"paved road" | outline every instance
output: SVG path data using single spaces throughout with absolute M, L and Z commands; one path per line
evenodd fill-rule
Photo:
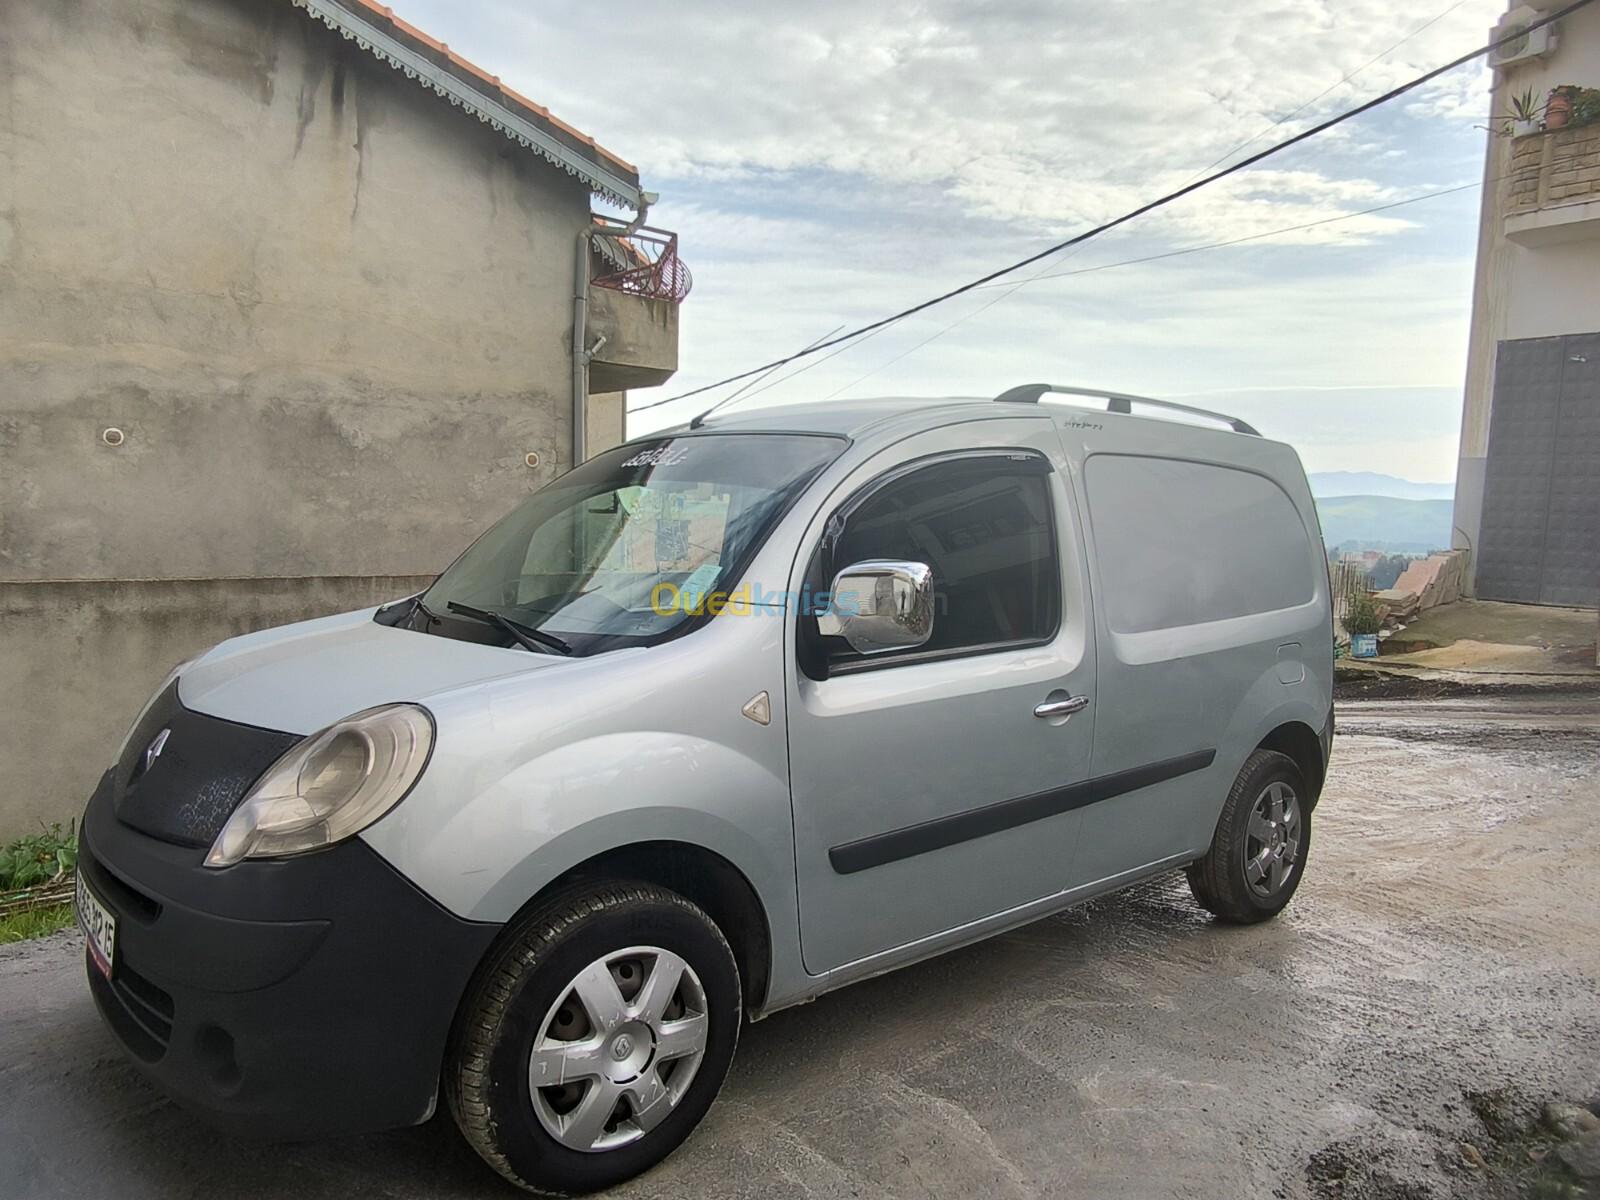
M 1169 878 L 779 1015 L 748 1030 L 726 1090 L 703 1130 L 663 1168 L 615 1194 L 632 1198 L 805 1197 L 1394 1197 L 1489 1195 L 1481 1176 L 1462 1166 L 1456 1141 L 1484 1141 L 1465 1094 L 1502 1087 L 1530 1099 L 1600 1092 L 1600 699 L 1571 701 L 1380 702 L 1342 707 L 1334 770 L 1316 820 L 1310 875 L 1290 911 L 1280 921 L 1245 931 L 1215 926 L 1189 903 L 1181 877 Z M 444 1123 L 375 1137 L 282 1148 L 216 1137 L 145 1087 L 98 1024 L 85 991 L 74 934 L 0 953 L 0 1194 L 9 1197 L 490 1197 L 508 1194 Z

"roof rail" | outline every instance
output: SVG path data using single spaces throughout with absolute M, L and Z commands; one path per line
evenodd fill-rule
M 1132 414 L 1131 404 L 1136 403 L 1211 419 L 1224 423 L 1236 432 L 1253 436 L 1261 436 L 1257 430 L 1242 420 L 1222 413 L 1153 398 L 1099 389 L 1041 384 L 1030 384 L 1014 387 L 995 397 L 995 402 L 1022 403 L 1036 403 L 1046 394 L 1078 396 L 1107 400 L 1107 412 Z

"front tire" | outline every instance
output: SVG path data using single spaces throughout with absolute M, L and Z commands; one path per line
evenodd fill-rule
M 1196 902 L 1223 921 L 1239 924 L 1257 923 L 1277 915 L 1289 902 L 1302 880 L 1311 842 L 1311 814 L 1303 775 L 1294 760 L 1279 752 L 1258 749 L 1249 756 L 1230 790 L 1207 854 L 1187 868 L 1188 881 Z
M 446 1100 L 467 1142 L 502 1175 L 522 1188 L 547 1194 L 580 1194 L 611 1187 L 654 1166 L 682 1143 L 711 1106 L 732 1060 L 742 1018 L 740 981 L 734 955 L 719 929 L 702 910 L 676 893 L 648 884 L 616 883 L 562 896 L 521 918 L 480 973 L 463 1005 L 445 1074 Z

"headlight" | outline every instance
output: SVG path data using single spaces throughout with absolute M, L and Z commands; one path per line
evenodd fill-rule
M 200 654 L 178 664 L 170 670 L 151 694 L 141 708 L 118 745 L 116 756 L 113 760 L 113 766 L 121 761 L 127 750 L 129 742 L 155 703 L 179 676 L 199 659 Z
M 247 858 L 279 857 L 330 845 L 352 836 L 385 814 L 406 795 L 426 766 L 434 739 L 433 719 L 423 707 L 397 704 L 360 712 L 312 735 L 283 755 L 255 784 L 218 835 L 205 861 L 206 867 L 223 868 Z

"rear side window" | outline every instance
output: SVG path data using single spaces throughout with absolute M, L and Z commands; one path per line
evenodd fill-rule
M 969 456 L 932 463 L 892 476 L 833 516 L 817 576 L 825 588 L 842 568 L 867 559 L 899 559 L 925 563 L 932 568 L 935 592 L 935 628 L 928 644 L 900 655 L 873 655 L 871 662 L 965 652 L 1050 639 L 1060 621 L 1060 588 L 1047 461 L 1037 456 L 1020 452 Z M 829 647 L 831 661 L 841 662 L 858 657 L 833 639 L 841 645 Z
M 1299 606 L 1312 598 L 1314 584 L 1306 530 L 1297 509 L 1280 487 L 1261 475 L 1214 465 L 1142 456 L 1095 455 L 1086 462 L 1085 483 L 1108 623 L 1116 632 L 1135 633 L 1198 624 Z

